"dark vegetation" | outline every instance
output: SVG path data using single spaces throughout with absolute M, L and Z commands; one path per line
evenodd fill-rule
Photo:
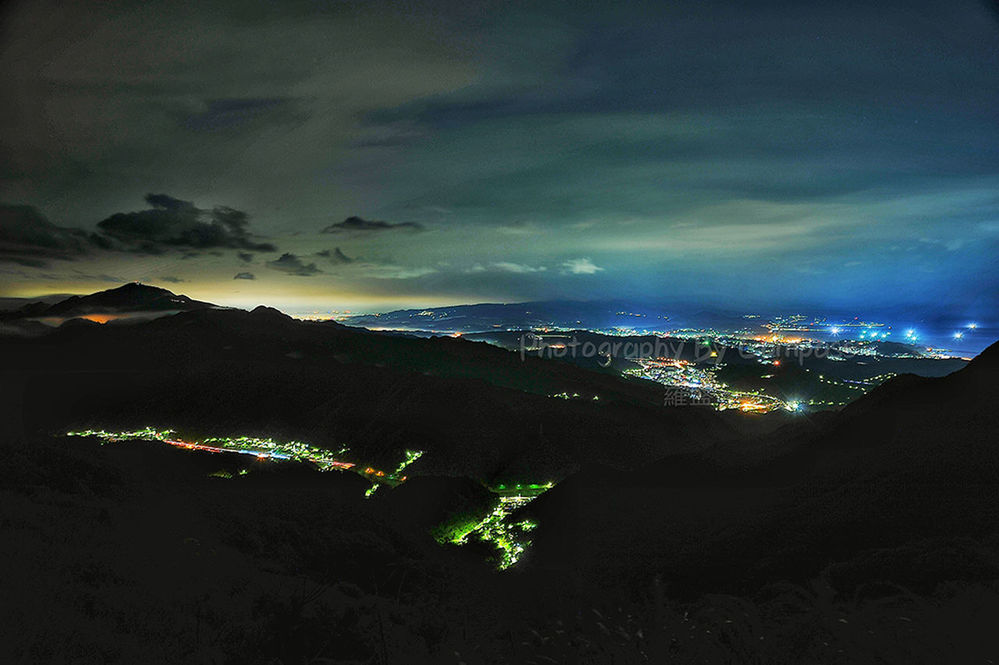
M 896 377 L 838 413 L 774 420 L 659 407 L 647 386 L 550 360 L 521 361 L 514 354 L 470 341 L 376 336 L 330 324 L 305 324 L 264 309 L 252 313 L 202 309 L 135 325 L 66 326 L 46 336 L 1 339 L 4 473 L 0 477 L 0 546 L 4 559 L 0 643 L 11 662 L 278 663 L 989 663 L 999 649 L 993 625 L 999 614 L 999 508 L 996 497 L 999 346 L 991 347 L 963 370 L 942 378 Z M 407 483 L 363 499 L 366 483 L 353 473 L 318 473 L 294 464 L 182 451 L 139 441 L 107 445 L 55 436 L 69 426 L 129 427 L 150 424 L 183 428 L 195 435 L 268 434 L 350 446 L 356 455 L 393 465 L 406 447 L 426 450 Z M 443 523 L 481 512 L 491 500 L 483 485 L 505 478 L 539 480 L 537 468 L 563 480 L 521 511 L 540 522 L 527 557 L 510 571 L 496 572 L 482 546 L 440 546 L 432 535 Z M 598 402 L 554 400 L 545 395 L 564 390 L 601 395 Z

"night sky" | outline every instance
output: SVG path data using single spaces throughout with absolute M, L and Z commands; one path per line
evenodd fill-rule
M 414 306 L 562 298 L 700 302 L 726 307 L 845 308 L 861 312 L 904 306 L 984 319 L 999 306 L 999 24 L 994 6 L 979 2 L 558 3 L 252 3 L 46 3 L 36 0 L 4 7 L 0 50 L 0 296 L 90 292 L 137 279 L 205 300 L 241 306 L 265 303 L 288 310 Z

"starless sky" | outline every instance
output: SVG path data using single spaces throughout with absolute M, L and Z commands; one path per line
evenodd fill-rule
M 51 2 L 35 0 L 5 6 L 0 50 L 0 296 L 93 291 L 136 279 L 214 302 L 289 308 L 388 307 L 561 298 L 701 301 L 718 305 L 848 307 L 860 311 L 903 304 L 988 317 L 999 303 L 999 25 L 994 5 L 970 1 L 543 3 L 468 2 Z

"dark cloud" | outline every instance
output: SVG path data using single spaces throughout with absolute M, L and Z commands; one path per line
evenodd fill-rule
M 225 248 L 251 249 L 257 251 L 275 251 L 275 247 L 269 243 L 256 242 L 248 231 L 249 220 L 246 212 L 226 207 L 216 207 L 210 210 L 199 209 L 193 203 L 162 194 L 148 194 L 145 198 L 152 208 L 139 212 L 115 214 L 99 223 L 99 233 L 52 224 L 37 208 L 26 205 L 0 205 L 0 261 L 35 268 L 47 267 L 49 260 L 73 260 L 99 250 L 114 252 L 146 254 L 162 254 L 172 249 L 180 250 L 184 259 L 206 254 L 220 256 Z M 237 254 L 242 261 L 251 262 L 254 254 L 243 251 Z M 164 281 L 181 280 L 163 276 Z
M 398 230 L 403 231 L 420 231 L 424 228 L 421 224 L 414 222 L 408 222 L 392 223 L 384 221 L 372 220 L 368 220 L 355 216 L 351 216 L 341 222 L 327 226 L 321 232 L 326 233 L 357 232 L 378 232 Z
M 344 254 L 338 246 L 333 250 L 324 250 L 317 253 L 316 255 L 327 259 L 332 263 L 337 265 L 341 265 L 353 263 L 355 259 L 349 257 Z
M 44 260 L 19 256 L 0 256 L 0 261 L 33 268 L 42 268 L 47 267 L 48 263 Z
M 186 250 L 182 252 L 180 259 L 186 259 L 197 258 L 205 255 L 214 256 L 222 256 L 224 255 L 222 251 L 216 250 L 205 252 L 189 250 Z M 155 252 L 158 253 L 163 253 L 161 252 Z
M 100 230 L 108 236 L 123 244 L 125 248 L 144 253 L 161 253 L 172 248 L 192 250 L 226 248 L 260 251 L 277 251 L 273 244 L 256 242 L 248 231 L 249 220 L 246 212 L 223 206 L 218 206 L 208 210 L 198 208 L 192 202 L 180 200 L 165 194 L 147 194 L 145 200 L 152 208 L 135 212 L 117 213 L 98 223 Z
M 255 275 L 251 273 L 247 272 L 238 272 L 232 279 L 249 280 L 255 280 Z
M 267 267 L 289 274 L 299 276 L 311 276 L 321 272 L 314 263 L 305 264 L 300 257 L 290 253 L 286 253 L 275 260 L 267 262 Z
M 174 276 L 161 276 L 159 279 L 162 281 L 170 283 L 180 283 L 188 281 Z
M 60 227 L 51 223 L 36 208 L 26 205 L 0 205 L 0 261 L 31 267 L 44 267 L 49 259 L 72 260 L 87 253 L 90 248 L 103 246 L 96 235 L 77 229 Z

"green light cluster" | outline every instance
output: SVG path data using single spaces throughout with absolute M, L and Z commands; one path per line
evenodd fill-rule
M 66 436 L 87 437 L 100 438 L 102 443 L 132 440 L 154 440 L 165 441 L 176 433 L 172 430 L 157 430 L 152 427 L 147 427 L 139 430 L 122 432 L 109 432 L 102 430 L 87 430 L 67 432 Z
M 500 494 L 508 493 L 525 494 L 535 496 L 553 487 L 554 483 L 550 481 L 543 484 L 534 483 L 532 484 L 512 484 L 510 485 L 500 484 L 491 490 Z
M 109 432 L 102 430 L 84 430 L 67 432 L 67 436 L 99 438 L 102 443 L 135 440 L 155 440 L 186 448 L 219 449 L 311 463 L 321 470 L 348 468 L 354 466 L 338 459 L 348 448 L 334 452 L 296 441 L 282 442 L 252 437 L 212 437 L 198 443 L 175 440 L 175 430 L 157 430 L 151 426 L 139 430 L 119 432 Z M 463 525 L 451 527 L 445 540 L 459 545 L 466 544 L 473 535 L 482 541 L 492 543 L 500 552 L 499 569 L 506 569 L 515 564 L 531 544 L 525 535 L 538 526 L 531 520 L 507 521 L 511 514 L 554 485 L 551 481 L 543 484 L 498 485 L 494 491 L 500 494 L 498 503 L 488 515 L 477 522 L 470 521 Z M 407 478 L 401 473 L 424 455 L 424 451 L 406 449 L 404 459 L 391 474 L 381 474 L 389 484 L 399 484 Z M 216 471 L 209 476 L 230 479 L 234 476 L 228 471 Z M 381 485 L 375 481 L 365 494 L 369 498 Z M 247 470 L 242 468 L 237 475 L 247 475 Z M 369 468 L 363 472 L 355 468 L 364 475 L 373 470 Z
M 133 440 L 155 440 L 184 447 L 203 448 L 208 447 L 246 454 L 270 457 L 276 459 L 290 460 L 312 464 L 321 471 L 350 468 L 352 464 L 344 462 L 340 459 L 347 451 L 346 447 L 333 451 L 296 441 L 284 442 L 245 436 L 239 437 L 212 437 L 199 442 L 177 440 L 175 430 L 158 430 L 152 427 L 147 427 L 139 430 L 119 432 L 109 432 L 102 430 L 88 430 L 68 432 L 67 436 L 94 437 L 99 438 L 103 443 Z
M 406 450 L 404 459 L 390 475 L 390 478 L 396 479 L 400 478 L 403 471 L 409 466 L 424 455 L 424 451 L 416 451 Z
M 477 523 L 472 524 L 453 532 L 451 543 L 463 546 L 473 534 L 480 540 L 493 544 L 500 551 L 499 569 L 504 570 L 516 564 L 531 543 L 525 536 L 530 531 L 536 528 L 537 524 L 527 519 L 511 523 L 507 519 L 514 511 L 532 501 L 539 494 L 527 495 L 521 494 L 501 496 L 497 505 L 488 515 Z
M 423 456 L 424 451 L 416 451 L 406 450 L 404 459 L 396 468 L 393 472 L 387 474 L 369 467 L 365 469 L 365 474 L 373 484 L 365 493 L 366 498 L 372 496 L 381 484 L 386 483 L 392 486 L 400 484 L 408 478 L 401 474 L 407 467 Z
M 285 456 L 291 460 L 314 464 L 321 472 L 341 467 L 341 458 L 348 450 L 345 446 L 338 451 L 332 451 L 299 441 L 279 442 L 273 440 L 244 436 L 239 437 L 213 437 L 204 439 L 203 444 L 233 450 L 251 452 L 262 451 L 272 455 Z

